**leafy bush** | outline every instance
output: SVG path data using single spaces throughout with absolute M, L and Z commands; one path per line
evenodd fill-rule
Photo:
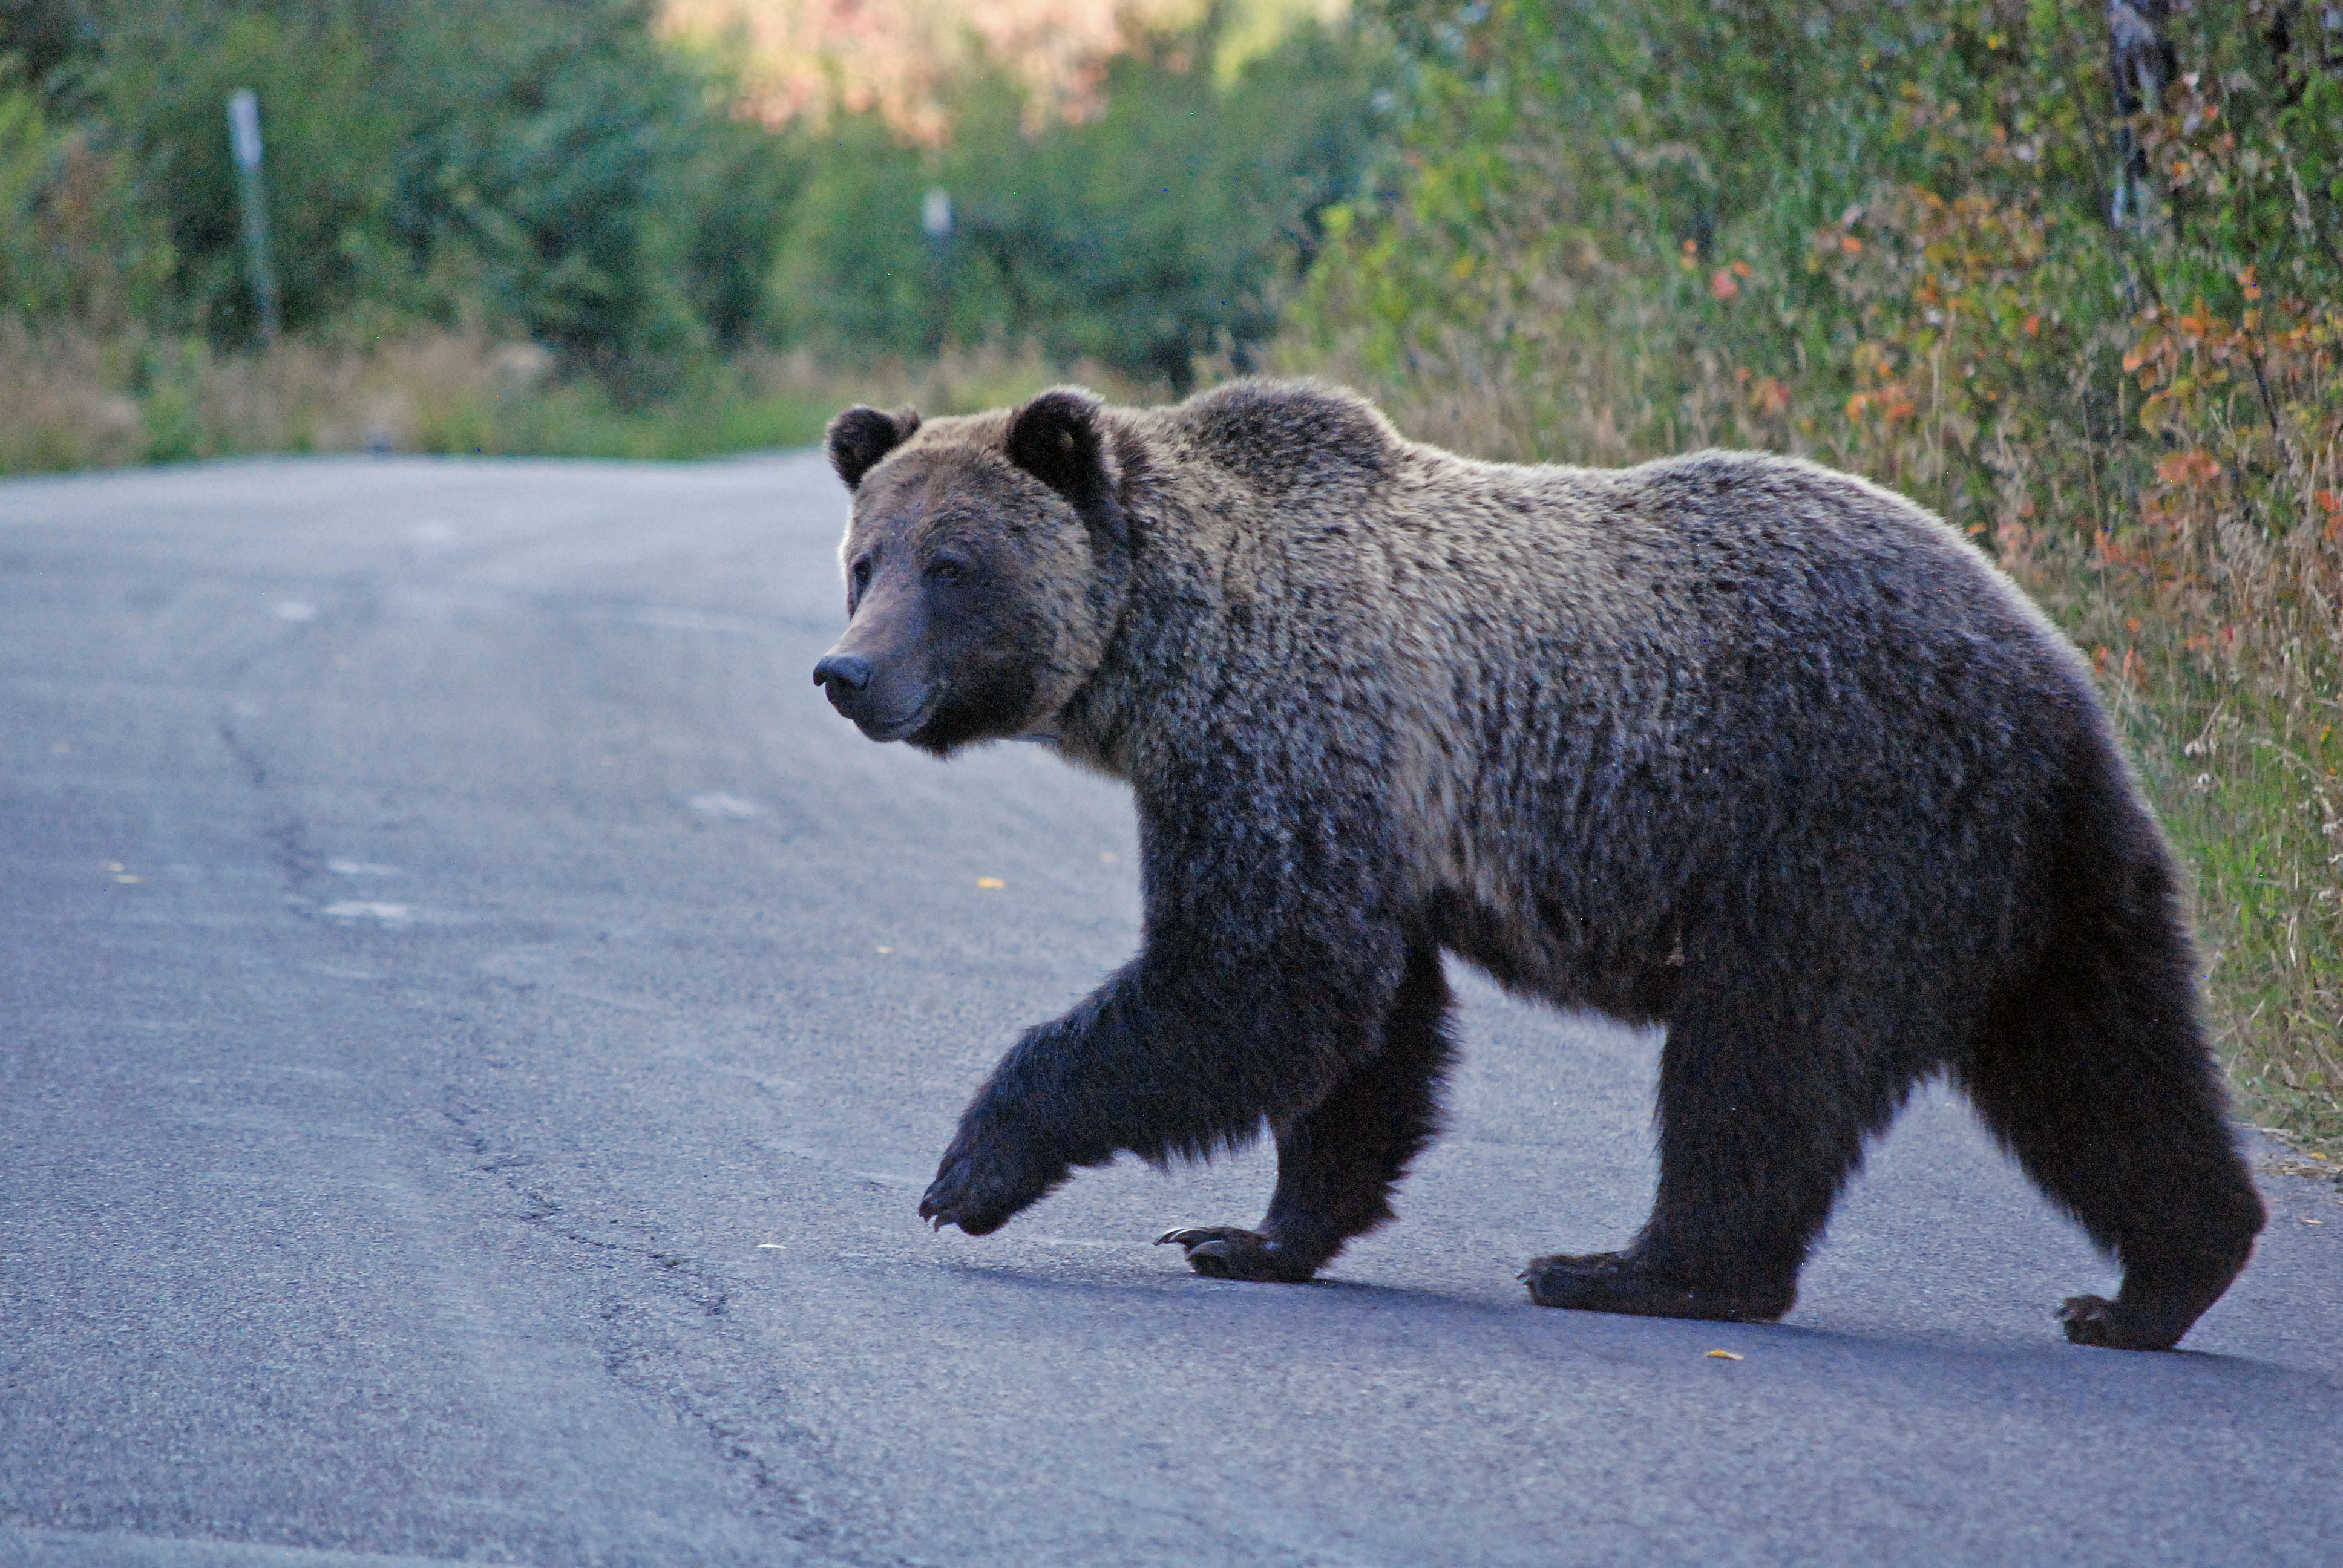
M 259 96 L 266 158 L 267 209 L 285 321 L 297 330 L 328 322 L 360 297 L 393 286 L 396 263 L 384 223 L 400 126 L 378 86 L 379 65 L 350 20 L 332 8 L 283 14 L 156 0 L 152 5 L 126 5 L 112 16 L 90 78 L 110 130 L 135 165 L 142 196 L 167 228 L 173 250 L 170 317 L 226 341 L 250 337 L 258 326 L 244 256 L 241 211 L 224 110 L 230 93 L 248 87 Z
M 797 170 L 787 146 L 730 116 L 703 65 L 651 38 L 644 8 L 628 0 L 330 0 L 317 5 L 219 0 L 124 0 L 103 10 L 103 26 L 66 25 L 45 7 L 47 81 L 80 123 L 51 131 L 28 89 L 0 98 L 0 201 L 83 212 L 90 202 L 39 195 L 75 177 L 104 186 L 114 230 L 85 248 L 109 257 L 122 303 L 102 311 L 26 268 L 19 239 L 38 226 L 13 220 L 0 307 L 32 321 L 200 333 L 219 345 L 249 342 L 257 329 L 224 110 L 230 92 L 249 87 L 261 103 L 271 244 L 288 330 L 366 337 L 460 324 L 526 334 L 629 395 L 673 383 L 709 349 L 744 344 L 763 317 L 763 287 Z M 97 160 L 77 176 L 74 147 Z
M 1354 34 L 1304 25 L 1222 86 L 1213 71 L 1218 11 L 1193 28 L 1147 37 L 1110 64 L 1101 114 L 1085 122 L 1031 128 L 1031 106 L 1006 75 L 985 73 L 956 95 L 957 131 L 947 147 L 928 152 L 893 136 L 874 115 L 845 117 L 804 138 L 810 174 L 790 232 L 774 296 L 778 336 L 838 355 L 919 352 L 943 340 L 1033 339 L 1060 359 L 1089 357 L 1180 389 L 1191 383 L 1198 358 L 1224 355 L 1241 368 L 1274 331 L 1284 293 L 1319 245 L 1318 214 L 1353 187 L 1368 156 L 1374 55 Z M 954 205 L 955 233 L 940 244 L 921 233 L 921 204 L 930 188 L 944 188 Z
M 117 332 L 157 309 L 171 266 L 171 251 L 163 231 L 139 206 L 123 158 L 89 127 L 55 125 L 38 94 L 12 80 L 0 61 L 0 299 L 35 320 L 73 319 Z
M 1009 62 L 978 60 L 947 87 L 956 138 L 915 145 L 870 113 L 772 132 L 739 114 L 721 45 L 661 41 L 641 0 L 12 0 L 38 51 L 48 102 L 22 88 L 0 107 L 0 200 L 55 216 L 89 205 L 57 194 L 75 178 L 109 194 L 105 267 L 22 243 L 36 225 L 12 222 L 0 278 L 0 309 L 35 325 L 198 334 L 216 347 L 251 345 L 258 332 L 223 106 L 242 87 L 258 95 L 266 149 L 266 204 L 286 329 L 337 342 L 446 332 L 527 337 L 624 402 L 677 395 L 704 381 L 713 356 L 808 346 L 842 359 L 932 353 L 941 343 L 1031 342 L 1062 363 L 1083 359 L 1183 387 L 1201 356 L 1244 366 L 1319 241 L 1318 211 L 1353 187 L 1368 146 L 1373 53 L 1353 31 L 1305 25 L 1225 82 L 1215 66 L 1230 12 L 1218 6 L 1112 60 L 1092 117 L 1069 124 Z M 957 203 L 958 232 L 938 244 L 920 226 L 925 193 L 940 185 Z M 63 278 L 114 278 L 103 323 Z

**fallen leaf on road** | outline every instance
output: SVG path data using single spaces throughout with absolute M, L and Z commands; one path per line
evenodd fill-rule
M 2321 1156 L 2314 1155 L 2305 1160 L 2282 1159 L 2262 1162 L 2256 1168 L 2272 1174 L 2316 1179 L 2343 1184 L 2343 1170 L 2339 1170 L 2335 1162 Z
M 977 886 L 982 890 L 1003 890 L 1006 885 L 1003 879 L 991 877 L 981 877 L 977 879 Z
M 1705 1358 L 1723 1359 L 1736 1362 L 1745 1359 L 1741 1354 L 1720 1349 L 1705 1352 Z

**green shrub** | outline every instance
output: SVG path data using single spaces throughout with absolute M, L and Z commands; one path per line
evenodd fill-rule
M 1213 68 L 1222 13 L 1212 11 L 1198 26 L 1146 38 L 1109 65 L 1101 112 L 1082 123 L 1031 125 L 1031 108 L 1006 75 L 990 71 L 960 86 L 950 145 L 924 150 L 895 138 L 874 115 L 847 117 L 803 137 L 809 177 L 784 248 L 773 295 L 777 337 L 842 355 L 930 351 L 940 341 L 1034 340 L 1059 359 L 1088 358 L 1183 389 L 1201 357 L 1226 356 L 1242 368 L 1273 331 L 1292 280 L 1316 252 L 1319 212 L 1354 186 L 1369 154 L 1376 53 L 1354 33 L 1304 25 L 1222 86 Z M 947 243 L 930 242 L 920 226 L 924 194 L 940 186 L 952 200 L 956 230 Z
M 172 266 L 172 252 L 161 226 L 140 206 L 124 158 L 92 126 L 55 125 L 38 95 L 12 79 L 0 60 L 0 311 L 34 323 L 72 320 L 118 332 L 158 311 Z
M 385 222 L 400 125 L 379 88 L 379 65 L 351 22 L 330 5 L 307 15 L 159 0 L 124 5 L 111 15 L 92 80 L 111 131 L 135 162 L 143 197 L 166 227 L 174 251 L 167 326 L 190 325 L 226 342 L 250 338 L 258 322 L 246 268 L 241 210 L 225 113 L 230 93 L 250 88 L 259 99 L 266 155 L 267 217 L 285 323 L 295 330 L 320 327 L 363 296 L 393 286 L 398 266 Z

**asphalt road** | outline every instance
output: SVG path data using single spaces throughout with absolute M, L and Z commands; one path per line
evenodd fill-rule
M 1172 1223 L 1251 1222 L 1272 1179 L 1265 1154 L 1164 1176 L 1131 1162 L 1086 1175 L 991 1239 L 930 1234 L 913 1207 L 964 1099 L 1020 1026 L 1063 1009 L 1132 949 L 1138 911 L 1128 799 L 1033 748 L 1001 747 L 947 765 L 860 739 L 809 682 L 843 614 L 832 551 L 844 498 L 813 456 L 683 467 L 390 459 L 273 462 L 0 484 L 0 1564 L 375 1565 L 453 1560 L 540 1564 L 2332 1563 L 2343 1521 L 2343 1189 L 2267 1175 L 2275 1216 L 2257 1263 L 2174 1356 L 2068 1347 L 2050 1313 L 2113 1276 L 1943 1096 L 1926 1096 L 1875 1153 L 1784 1325 L 1745 1328 L 1536 1310 L 1513 1278 L 1532 1254 L 1618 1244 L 1649 1200 L 1652 1039 L 1513 1005 L 1470 979 L 1453 1128 L 1402 1192 L 1403 1219 L 1306 1288 L 1207 1282 L 1150 1240 Z

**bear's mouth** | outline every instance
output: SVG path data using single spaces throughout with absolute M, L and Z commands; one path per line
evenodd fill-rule
M 887 719 L 852 716 L 854 721 L 866 738 L 875 742 L 891 742 L 914 734 L 927 723 L 937 705 L 931 697 L 908 716 Z

